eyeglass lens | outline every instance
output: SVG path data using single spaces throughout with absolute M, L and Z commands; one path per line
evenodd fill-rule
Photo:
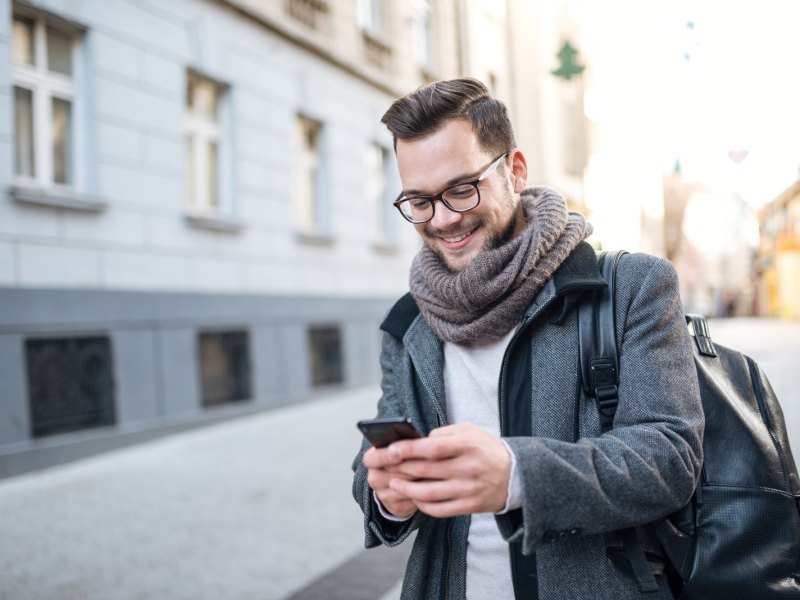
M 441 198 L 448 208 L 457 212 L 462 212 L 470 210 L 476 207 L 480 200 L 477 184 L 473 183 L 464 183 L 445 190 L 442 194 Z M 433 217 L 434 209 L 433 201 L 429 198 L 411 197 L 401 203 L 400 208 L 405 216 L 415 222 L 423 222 L 429 220 Z

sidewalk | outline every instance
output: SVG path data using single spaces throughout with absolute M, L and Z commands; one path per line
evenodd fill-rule
M 199 429 L 0 482 L 0 598 L 9 600 L 130 599 L 282 599 L 363 553 L 362 516 L 351 496 L 351 462 L 362 440 L 354 422 L 374 414 L 377 387 L 336 393 L 296 407 L 276 410 Z M 395 578 L 380 582 L 382 594 L 401 576 L 404 560 L 395 566 Z
M 754 359 L 761 367 L 766 374 L 780 402 L 784 414 L 789 440 L 795 460 L 800 461 L 800 389 L 797 384 L 800 367 L 800 321 L 757 318 L 735 318 L 731 319 L 714 319 L 709 322 L 710 337 L 715 342 L 740 351 Z

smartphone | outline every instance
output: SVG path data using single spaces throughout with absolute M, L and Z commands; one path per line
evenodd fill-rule
M 358 421 L 357 425 L 364 435 L 372 444 L 375 448 L 383 448 L 396 441 L 403 439 L 413 439 L 423 437 L 420 433 L 409 419 L 405 417 L 393 417 Z

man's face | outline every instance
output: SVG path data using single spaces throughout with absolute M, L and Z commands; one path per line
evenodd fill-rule
M 464 213 L 452 212 L 442 202 L 436 201 L 434 218 L 428 222 L 414 225 L 427 246 L 441 257 L 453 272 L 465 269 L 480 251 L 498 247 L 524 230 L 525 222 L 518 194 L 523 188 L 526 171 L 524 157 L 516 150 L 511 152 L 498 169 L 479 183 L 480 203 L 476 208 Z M 448 186 L 458 182 L 477 178 L 495 158 L 480 147 L 469 120 L 453 119 L 429 136 L 415 141 L 398 140 L 396 150 L 398 166 L 405 194 L 436 194 Z

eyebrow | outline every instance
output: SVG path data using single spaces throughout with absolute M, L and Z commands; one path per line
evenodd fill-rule
M 480 175 L 481 171 L 476 171 L 469 174 L 461 175 L 452 178 L 446 182 L 440 191 L 445 189 L 453 185 L 463 182 L 474 180 Z M 409 190 L 402 189 L 402 194 L 406 196 L 419 195 L 435 195 L 433 194 L 426 194 L 422 191 L 413 189 Z

